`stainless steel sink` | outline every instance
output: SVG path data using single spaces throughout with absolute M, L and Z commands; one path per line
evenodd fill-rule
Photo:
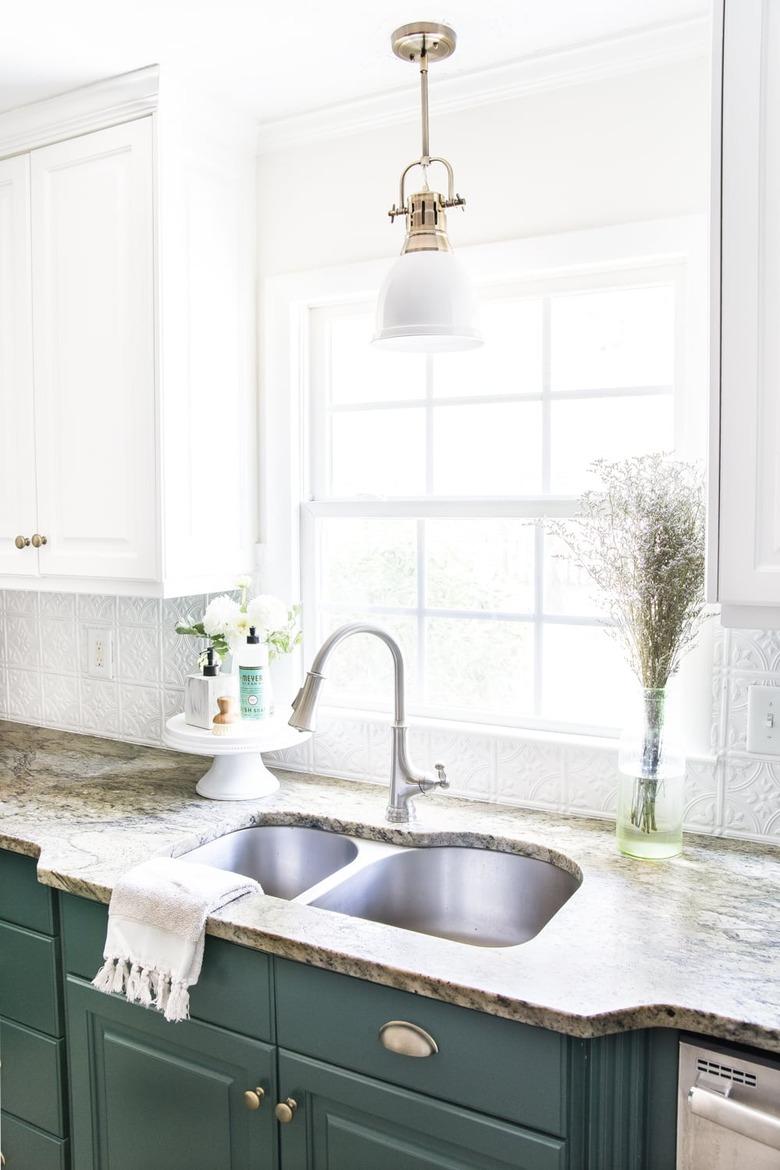
M 579 880 L 557 866 L 525 856 L 463 847 L 434 847 L 399 851 L 367 866 L 310 903 L 314 906 L 410 930 L 486 947 L 505 947 L 520 944 L 535 936 L 578 888 Z
M 186 854 L 186 858 L 258 879 L 266 894 L 396 927 L 484 947 L 509 947 L 528 941 L 542 929 L 578 888 L 580 880 L 559 866 L 522 855 L 461 846 L 402 847 L 302 826 L 260 826 L 237 831 Z
M 323 830 L 299 826 L 258 826 L 237 831 L 198 848 L 186 855 L 187 860 L 243 874 L 258 881 L 266 894 L 285 899 L 294 899 L 355 859 L 359 848 L 350 838 Z

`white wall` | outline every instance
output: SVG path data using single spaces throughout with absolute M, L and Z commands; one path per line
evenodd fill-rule
M 468 198 L 467 210 L 450 212 L 451 239 L 456 246 L 706 210 L 708 194 L 708 63 L 701 58 L 622 77 L 527 96 L 432 118 L 432 150 L 449 157 L 455 168 L 457 189 Z M 396 201 L 399 171 L 419 153 L 419 128 L 409 122 L 264 156 L 259 161 L 259 249 L 261 277 L 398 253 L 404 236 L 400 221 L 391 227 L 385 211 Z

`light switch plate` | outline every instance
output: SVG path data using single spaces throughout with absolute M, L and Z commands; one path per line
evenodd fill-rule
M 109 679 L 113 679 L 113 632 L 111 628 L 101 627 L 88 627 L 87 632 L 88 654 L 88 667 L 87 672 L 90 677 Z
M 753 685 L 748 688 L 747 751 L 755 753 L 780 755 L 780 687 Z

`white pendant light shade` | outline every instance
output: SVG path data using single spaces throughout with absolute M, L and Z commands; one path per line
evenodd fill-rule
M 428 353 L 464 350 L 481 346 L 482 339 L 477 323 L 476 305 L 469 279 L 463 267 L 452 252 L 427 250 L 403 253 L 388 273 L 379 295 L 377 310 L 377 327 L 373 342 L 381 348 Z

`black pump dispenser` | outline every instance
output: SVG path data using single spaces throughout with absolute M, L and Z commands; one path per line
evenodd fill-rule
M 247 644 L 260 644 L 260 639 L 256 632 L 256 626 L 250 626 L 249 630 L 249 634 L 247 637 Z
M 213 646 L 209 646 L 206 652 L 206 662 L 203 667 L 202 672 L 205 677 L 216 677 L 219 672 L 219 664 L 215 662 L 214 658 L 215 652 Z

